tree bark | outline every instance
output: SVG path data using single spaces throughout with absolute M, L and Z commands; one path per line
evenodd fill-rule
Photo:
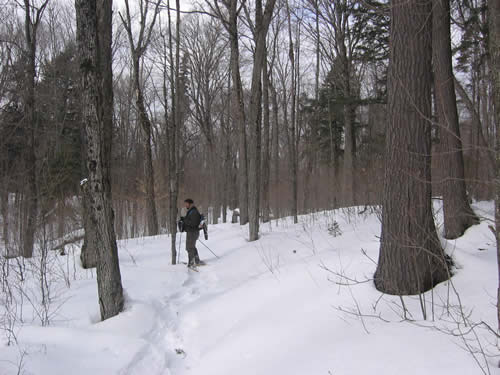
M 356 199 L 354 178 L 355 160 L 355 144 L 353 106 L 350 104 L 345 104 L 344 109 L 344 151 L 343 174 L 343 206 L 352 206 L 356 204 Z
M 171 264 L 175 265 L 177 262 L 176 237 L 177 231 L 177 219 L 178 209 L 177 205 L 179 181 L 179 166 L 178 153 L 180 134 L 180 110 L 179 95 L 178 91 L 179 87 L 179 71 L 178 67 L 179 59 L 179 45 L 177 44 L 175 57 L 174 61 L 172 29 L 170 7 L 170 1 L 167 1 L 168 21 L 169 29 L 168 33 L 169 43 L 169 49 L 168 49 L 170 61 L 176 63 L 170 65 L 170 82 L 172 103 L 171 118 L 169 119 L 167 110 L 165 107 L 165 121 L 167 125 L 167 132 L 168 152 L 167 156 L 169 168 L 168 176 L 169 194 L 169 230 L 171 238 Z M 167 103 L 168 99 L 166 83 L 167 79 L 167 70 L 166 72 L 167 59 L 165 51 L 164 62 L 164 84 L 163 88 L 164 102 Z M 177 0 L 176 4 L 177 8 L 177 37 L 180 32 L 180 23 L 179 4 Z M 164 47 L 166 52 L 166 45 Z
M 88 181 L 85 185 L 86 193 L 90 195 L 89 203 L 90 219 L 95 223 L 97 234 L 93 239 L 97 252 L 97 275 L 98 293 L 101 316 L 103 320 L 113 317 L 123 310 L 124 301 L 115 232 L 113 224 L 114 216 L 112 208 L 110 170 L 110 162 L 112 139 L 112 119 L 113 107 L 109 106 L 113 99 L 111 46 L 112 36 L 112 0 L 99 0 L 97 5 L 96 0 L 75 0 L 77 27 L 77 41 L 83 101 L 83 125 L 85 129 L 87 146 L 86 164 L 89 172 Z
M 249 202 L 248 191 L 248 171 L 247 148 L 246 124 L 243 97 L 243 92 L 240 71 L 239 58 L 238 23 L 238 9 L 237 0 L 231 0 L 229 7 L 229 24 L 228 29 L 230 41 L 230 66 L 232 77 L 232 111 L 233 119 L 237 126 L 239 134 L 238 143 L 238 182 L 239 188 L 238 195 L 240 214 L 240 225 L 244 225 L 248 223 L 249 218 L 248 207 Z
M 25 10 L 25 41 L 26 45 L 25 56 L 26 61 L 25 74 L 24 101 L 24 119 L 27 132 L 26 147 L 24 155 L 26 174 L 27 179 L 25 185 L 21 231 L 20 236 L 22 249 L 22 256 L 26 258 L 31 258 L 33 253 L 37 220 L 38 203 L 37 190 L 37 170 L 35 149 L 36 145 L 36 130 L 37 126 L 36 121 L 35 96 L 36 62 L 37 33 L 43 12 L 47 4 L 47 0 L 37 9 L 32 19 L 32 11 L 33 5 L 30 0 L 24 0 Z
M 272 207 L 273 211 L 273 216 L 276 220 L 276 218 L 280 217 L 279 210 L 280 195 L 278 191 L 280 170 L 279 166 L 280 162 L 279 151 L 279 111 L 277 93 L 274 84 L 270 82 L 271 99 L 272 107 L 272 146 L 271 157 L 273 166 L 271 174 L 272 178 L 271 179 L 274 192 L 272 202 L 273 200 L 274 207 Z
M 263 178 L 262 189 L 262 210 L 263 222 L 269 222 L 270 218 L 270 204 L 269 200 L 270 188 L 270 165 L 271 161 L 270 148 L 270 113 L 269 90 L 268 61 L 267 63 L 267 50 L 264 57 L 262 76 L 263 100 L 263 142 L 262 173 Z
M 383 293 L 398 295 L 409 295 L 418 294 L 430 289 L 450 276 L 446 259 L 437 235 L 432 213 L 431 200 L 431 86 L 431 67 L 432 47 L 431 42 L 432 2 L 428 0 L 393 0 L 391 8 L 391 28 L 389 82 L 388 86 L 390 119 L 386 136 L 386 156 L 383 201 L 381 245 L 377 269 L 375 275 L 375 287 Z
M 348 1 L 342 1 L 335 5 L 335 13 L 336 17 L 334 22 L 335 26 L 335 37 L 336 47 L 339 54 L 338 58 L 340 63 L 340 67 L 342 94 L 346 101 L 343 108 L 344 120 L 344 155 L 342 176 L 343 180 L 342 186 L 343 198 L 343 206 L 351 206 L 356 204 L 355 183 L 354 179 L 356 147 L 355 142 L 355 131 L 354 127 L 355 117 L 355 106 L 351 103 L 352 97 L 352 92 L 351 81 L 353 77 L 351 70 L 351 61 L 346 44 L 349 42 L 349 21 L 347 20 L 350 15 L 347 13 Z
M 86 188 L 82 184 L 82 215 L 83 219 L 84 235 L 83 244 L 81 250 L 80 258 L 83 269 L 95 268 L 97 265 L 97 250 L 95 246 L 97 242 L 96 238 L 97 232 L 94 221 L 91 218 L 90 207 L 90 203 L 91 197 Z M 88 182 L 83 182 L 84 185 Z
M 494 113 L 494 118 L 496 126 L 495 151 L 495 219 L 497 254 L 498 270 L 499 284 L 497 292 L 497 310 L 498 326 L 500 330 L 500 3 L 495 0 L 488 1 L 489 9 L 489 17 L 490 45 L 489 45 L 491 60 L 491 77 L 493 85 Z
M 7 256 L 11 255 L 9 249 L 10 249 L 9 236 L 9 194 L 8 185 L 6 181 L 7 177 L 4 177 L 4 181 L 2 181 L 2 186 L 0 189 L 0 197 L 1 213 L 3 221 L 2 226 L 2 237 L 6 251 L 4 252 Z
M 287 125 L 288 154 L 289 165 L 291 176 L 292 193 L 291 210 L 291 216 L 293 216 L 294 224 L 298 223 L 298 154 L 296 139 L 299 137 L 296 131 L 297 118 L 296 114 L 297 90 L 297 79 L 298 71 L 295 58 L 295 49 L 292 37 L 291 13 L 288 1 L 286 2 L 288 23 L 289 51 L 289 56 L 292 73 L 291 81 L 292 81 L 291 93 L 290 124 Z
M 495 160 L 492 149 L 489 146 L 486 140 L 482 131 L 482 127 L 480 118 L 477 112 L 474 104 L 468 95 L 466 91 L 459 81 L 454 77 L 454 85 L 460 97 L 464 103 L 472 118 L 472 123 L 476 129 L 478 134 L 478 141 L 479 145 L 483 150 L 486 154 L 489 166 L 492 170 L 495 168 Z
M 469 204 L 466 189 L 462 142 L 460 132 L 453 76 L 450 28 L 450 0 L 436 0 L 433 4 L 433 28 L 432 32 L 433 42 L 433 60 L 436 107 L 440 132 L 442 167 L 442 178 L 441 185 L 443 197 L 444 221 L 444 237 L 450 239 L 458 238 L 472 225 L 479 223 L 478 219 Z
M 224 146 L 224 161 L 223 165 L 224 175 L 223 203 L 222 207 L 223 211 L 222 213 L 223 223 L 227 223 L 227 212 L 228 208 L 234 208 L 231 204 L 229 195 L 232 189 L 232 168 L 231 145 L 231 141 L 230 132 L 231 134 L 230 106 L 227 106 L 225 111 L 226 117 L 222 116 L 222 125 L 221 127 L 223 132 Z M 227 79 L 227 103 L 231 102 L 230 101 L 231 83 L 231 74 L 228 74 Z
M 145 182 L 146 198 L 146 215 L 147 235 L 152 236 L 157 235 L 159 231 L 158 219 L 155 200 L 155 183 L 153 165 L 153 160 L 151 144 L 152 138 L 152 126 L 144 104 L 144 98 L 140 82 L 140 70 L 139 72 L 140 57 L 133 56 L 134 64 L 134 79 L 136 94 L 136 104 L 139 117 L 139 122 L 144 145 L 145 157 L 143 162 Z
M 261 113 L 262 91 L 261 80 L 266 48 L 266 38 L 275 4 L 276 0 L 268 0 L 263 13 L 262 0 L 257 0 L 256 3 L 254 37 L 255 41 L 254 62 L 252 72 L 252 77 L 251 92 L 249 114 L 249 138 L 248 189 L 249 235 L 249 241 L 254 241 L 258 239 L 259 232 L 260 191 L 261 169 Z

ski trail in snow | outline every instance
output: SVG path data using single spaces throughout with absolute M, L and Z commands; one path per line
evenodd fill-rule
M 151 331 L 142 338 L 144 342 L 142 347 L 124 368 L 120 370 L 119 375 L 142 375 L 147 373 L 161 375 L 172 375 L 171 367 L 181 359 L 181 364 L 191 354 L 184 351 L 184 345 L 182 336 L 179 332 L 181 318 L 179 314 L 179 310 L 197 301 L 214 285 L 216 278 L 212 268 L 208 265 L 199 272 L 193 272 L 187 269 L 182 274 L 185 278 L 179 289 L 159 300 L 149 300 L 144 302 L 149 304 L 155 313 L 155 323 Z M 174 267 L 186 267 L 180 264 Z M 195 326 L 197 322 L 191 322 Z
M 172 373 L 177 373 L 176 370 L 189 369 L 191 363 L 199 358 L 199 354 L 186 349 L 184 338 L 186 331 L 195 330 L 199 323 L 197 318 L 190 314 L 188 320 L 185 313 L 189 308 L 197 303 L 214 289 L 218 280 L 216 273 L 216 268 L 212 265 L 208 265 L 200 268 L 200 272 L 193 272 L 186 269 L 187 277 L 182 284 L 181 289 L 165 299 L 164 303 L 167 307 L 169 323 L 167 327 L 167 331 L 164 337 L 164 344 L 165 348 L 169 354 L 169 367 Z

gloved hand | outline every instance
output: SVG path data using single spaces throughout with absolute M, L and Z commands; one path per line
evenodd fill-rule
M 182 232 L 180 233 L 184 232 L 184 222 L 182 217 L 181 216 L 181 220 L 179 220 L 178 224 L 177 224 L 179 232 Z

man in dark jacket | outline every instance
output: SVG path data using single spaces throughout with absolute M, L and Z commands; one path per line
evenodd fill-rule
M 196 246 L 196 242 L 199 237 L 199 227 L 201 220 L 201 216 L 199 212 L 195 206 L 192 199 L 187 199 L 184 201 L 187 212 L 185 217 L 181 218 L 181 221 L 183 221 L 183 230 L 187 232 L 186 245 L 186 250 L 188 253 L 188 267 L 201 264 Z

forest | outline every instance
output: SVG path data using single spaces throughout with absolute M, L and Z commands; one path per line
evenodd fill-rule
M 186 198 L 193 199 L 216 237 L 207 250 L 231 251 L 233 245 L 222 243 L 221 227 L 245 237 L 245 252 L 257 250 L 265 268 L 274 275 L 278 263 L 261 245 L 286 222 L 298 232 L 322 213 L 342 213 L 347 219 L 327 219 L 325 232 L 336 240 L 346 229 L 366 214 L 376 219 L 376 243 L 367 256 L 373 264 L 365 281 L 320 262 L 320 269 L 339 279 L 339 288 L 369 282 L 373 290 L 400 300 L 405 321 L 410 310 L 402 297 L 414 298 L 426 322 L 431 314 L 425 303 L 435 288 L 460 276 L 464 261 L 449 248 L 468 236 L 484 240 L 498 265 L 490 269 L 496 290 L 489 290 L 492 319 L 466 323 L 460 301 L 461 317 L 466 327 L 482 326 L 497 348 L 493 355 L 465 346 L 484 373 L 490 373 L 491 358 L 498 360 L 500 313 L 500 3 L 495 0 L 74 0 L 0 0 L 0 302 L 0 332 L 5 331 L 7 347 L 17 341 L 16 330 L 24 324 L 22 305 L 28 303 L 42 327 L 51 325 L 63 303 L 62 292 L 52 285 L 70 285 L 72 267 L 93 280 L 97 295 L 92 301 L 102 322 L 127 311 L 127 286 L 120 267 L 123 258 L 139 256 L 121 248 L 131 241 L 161 240 L 158 249 L 168 261 L 164 268 L 180 263 L 184 244 L 178 225 Z M 317 248 L 310 232 L 313 254 Z M 488 202 L 490 210 L 477 210 Z M 434 322 L 434 297 L 432 293 L 432 318 Z

